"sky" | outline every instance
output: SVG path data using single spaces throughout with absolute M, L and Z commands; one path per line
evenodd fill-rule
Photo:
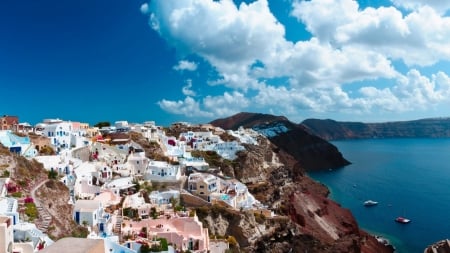
M 434 0 L 233 0 L 119 0 L 115 1 L 97 0 L 64 1 L 48 0 L 24 0 L 20 1 L 0 1 L 0 115 L 17 115 L 20 121 L 35 124 L 47 118 L 57 118 L 94 124 L 98 122 L 124 120 L 137 123 L 152 120 L 159 125 L 167 125 L 176 121 L 204 123 L 245 111 L 287 116 L 292 122 L 300 122 L 308 118 L 331 119 L 342 121 L 383 122 L 435 117 L 449 117 L 450 99 L 450 1 Z

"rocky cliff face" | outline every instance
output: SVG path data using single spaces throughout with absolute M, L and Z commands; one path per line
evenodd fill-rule
M 230 235 L 235 238 L 238 246 L 246 252 L 389 252 L 393 252 L 392 248 L 387 247 L 377 242 L 375 238 L 360 230 L 350 211 L 341 207 L 333 201 L 327 198 L 329 191 L 325 186 L 312 180 L 306 176 L 303 167 L 295 158 L 265 138 L 260 138 L 258 146 L 246 145 L 246 151 L 241 152 L 235 162 L 234 173 L 237 179 L 247 184 L 248 188 L 256 198 L 275 212 L 277 216 L 271 217 L 266 217 L 260 213 L 242 212 L 219 206 L 203 207 L 197 208 L 197 214 L 204 224 L 210 229 L 210 234 L 219 237 Z
M 435 243 L 427 247 L 424 251 L 424 253 L 450 253 L 450 241 L 449 239 L 445 239 Z
M 251 128 L 259 132 L 265 136 L 280 149 L 291 155 L 299 162 L 301 166 L 307 170 L 317 170 L 342 167 L 349 164 L 336 147 L 330 143 L 310 133 L 301 125 L 295 124 L 291 122 L 284 117 L 264 114 L 246 113 L 240 113 L 228 118 L 215 120 L 211 122 L 212 125 L 221 127 L 225 129 L 236 129 L 240 127 Z
M 326 140 L 351 139 L 380 138 L 414 138 L 437 138 L 450 137 L 450 118 L 438 118 L 434 119 L 425 119 L 410 121 L 391 122 L 381 123 L 344 122 L 340 122 L 328 119 L 327 120 L 311 119 L 306 120 L 301 123 L 308 131 Z

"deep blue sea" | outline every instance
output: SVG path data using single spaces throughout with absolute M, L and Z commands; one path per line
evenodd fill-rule
M 332 142 L 352 164 L 343 168 L 320 172 L 308 173 L 312 178 L 323 183 L 331 189 L 331 198 L 339 202 L 342 206 L 351 210 L 361 228 L 373 234 L 381 235 L 389 239 L 399 253 L 421 253 L 430 244 L 443 239 L 450 238 L 450 139 L 373 139 L 336 141 Z M 398 216 L 404 216 L 412 220 L 410 224 L 399 224 L 393 220 Z M 369 199 L 380 202 L 377 206 L 369 207 L 363 206 L 363 202 Z

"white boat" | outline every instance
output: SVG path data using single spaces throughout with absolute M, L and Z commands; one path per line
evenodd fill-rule
M 406 224 L 411 222 L 411 220 L 401 216 L 397 217 L 395 220 L 396 222 Z
M 378 202 L 372 200 L 368 200 L 364 202 L 364 206 L 373 206 L 378 204 Z

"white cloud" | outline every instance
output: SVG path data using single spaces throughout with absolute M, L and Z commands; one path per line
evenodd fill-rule
M 141 5 L 140 9 L 141 13 L 146 14 L 150 13 L 149 12 L 149 7 L 147 3 L 145 3 Z
M 193 71 L 197 70 L 198 65 L 194 62 L 187 61 L 185 60 L 180 60 L 177 65 L 173 67 L 175 70 L 180 71 L 185 71 L 183 70 L 189 71 Z
M 189 79 L 187 81 L 186 79 L 186 84 L 182 89 L 182 93 L 186 96 L 196 96 L 195 90 L 194 92 L 191 88 L 192 88 L 192 81 L 193 80 Z
M 370 50 L 382 54 L 387 58 L 403 60 L 407 65 L 415 65 L 424 66 L 431 65 L 441 60 L 450 60 L 450 40 L 447 39 L 450 34 L 450 18 L 442 16 L 433 9 L 427 6 L 422 7 L 404 16 L 401 11 L 393 7 L 368 8 L 360 10 L 357 2 L 352 0 L 345 0 L 339 1 L 327 0 L 297 1 L 293 2 L 293 9 L 291 14 L 306 24 L 308 30 L 323 43 L 330 43 L 337 48 L 345 46 L 360 47 L 364 50 Z
M 401 112 L 426 109 L 450 100 L 450 84 L 448 75 L 441 71 L 428 78 L 412 67 L 431 66 L 440 61 L 450 61 L 450 18 L 442 15 L 442 10 L 449 9 L 450 4 L 440 4 L 436 1 L 409 1 L 395 0 L 395 5 L 412 10 L 405 15 L 396 6 L 361 9 L 356 0 L 329 0 L 293 1 L 291 14 L 304 24 L 313 38 L 295 43 L 285 40 L 285 29 L 271 13 L 267 0 L 260 0 L 247 4 L 243 3 L 238 7 L 230 0 L 213 1 L 209 0 L 152 0 L 149 6 L 151 26 L 181 54 L 194 54 L 201 57 L 211 64 L 220 77 L 215 80 L 209 80 L 208 85 L 225 86 L 228 91 L 219 96 L 207 96 L 194 100 L 195 93 L 190 82 L 181 89 L 186 98 L 179 101 L 161 100 L 158 105 L 168 112 L 207 117 L 220 117 L 251 108 L 294 117 L 304 113 L 342 112 L 346 113 Z M 196 71 L 196 63 L 181 60 L 173 69 Z M 381 79 L 386 80 L 381 89 L 374 84 L 362 85 L 363 81 L 375 81 Z M 394 62 L 401 61 L 406 64 L 406 70 L 397 70 Z M 359 90 L 347 89 L 355 82 L 362 86 Z M 273 83 L 273 79 L 284 79 L 285 83 Z
M 201 110 L 199 103 L 192 98 L 187 96 L 184 100 L 172 101 L 164 99 L 158 102 L 158 105 L 164 110 L 168 112 L 173 114 L 184 115 L 190 117 L 212 117 L 213 115 L 212 113 Z
M 241 93 L 235 91 L 231 93 L 226 92 L 221 96 L 208 96 L 204 98 L 203 102 L 204 106 L 207 110 L 212 112 L 216 117 L 221 117 L 226 116 L 237 113 L 248 107 L 250 103 L 246 97 Z
M 188 96 L 183 100 L 176 101 L 164 100 L 158 102 L 158 105 L 164 110 L 170 113 L 184 115 L 190 117 L 220 117 L 227 116 L 232 114 L 237 113 L 248 107 L 249 103 L 247 99 L 244 95 L 236 91 L 232 93 L 225 92 L 222 96 L 209 96 L 205 97 L 202 101 L 197 101 L 192 98 Z
M 226 86 L 245 88 L 254 84 L 253 82 L 246 83 L 248 68 L 256 59 L 271 57 L 276 54 L 287 43 L 284 39 L 285 30 L 283 26 L 278 22 L 270 11 L 267 0 L 261 0 L 248 4 L 243 3 L 237 8 L 232 1 L 190 0 L 180 1 L 167 0 L 163 1 L 151 1 L 150 5 L 152 13 L 151 20 L 152 28 L 159 32 L 170 44 L 176 47 L 179 52 L 187 53 L 194 53 L 202 57 L 212 64 L 223 77 Z
M 438 12 L 442 14 L 446 12 L 446 11 L 450 9 L 450 2 L 445 0 L 390 0 L 392 1 L 394 5 L 405 8 L 409 10 L 416 10 L 424 6 L 428 6 L 433 8 Z

